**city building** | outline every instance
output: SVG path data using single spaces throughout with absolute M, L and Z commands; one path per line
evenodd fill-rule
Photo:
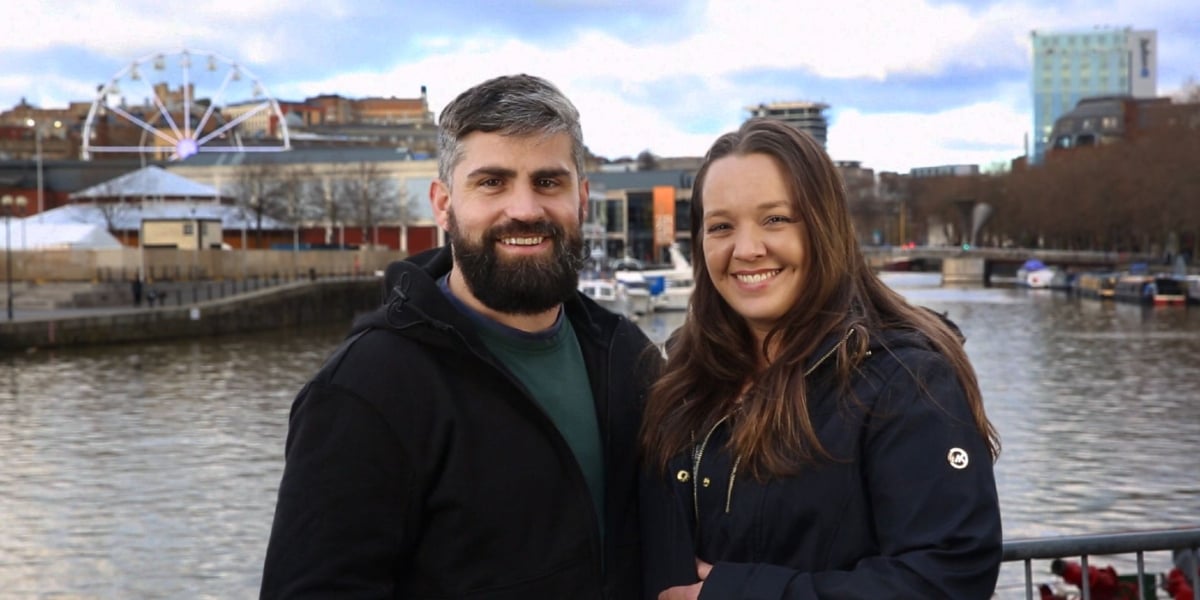
M 826 146 L 828 123 L 824 111 L 830 107 L 825 103 L 796 101 L 798 102 L 789 102 L 761 103 L 755 106 L 747 107 L 751 118 L 758 117 L 764 117 L 784 122 L 810 135 L 824 147 Z
M 1076 107 L 1056 120 L 1051 133 L 1051 144 L 1047 151 L 1046 160 L 1050 161 L 1068 154 L 1073 150 L 1156 136 L 1177 135 L 1200 132 L 1200 102 L 1173 102 L 1169 97 L 1137 98 L 1130 96 L 1104 96 L 1080 100 Z
M 1157 36 L 1155 30 L 1135 30 L 1127 28 L 1099 28 L 1088 31 L 1066 32 L 1032 32 L 1033 71 L 1032 76 L 1033 110 L 1033 163 L 1041 163 L 1050 144 L 1055 121 L 1071 110 L 1085 97 L 1127 95 L 1136 98 L 1149 98 L 1157 95 Z
M 979 166 L 974 164 L 959 164 L 955 165 L 945 165 L 921 167 L 917 167 L 910 169 L 909 176 L 916 179 L 922 178 L 939 177 L 959 177 L 977 175 L 980 173 Z
M 686 256 L 691 252 L 690 225 L 691 194 L 696 170 L 691 169 L 587 172 L 592 194 L 589 204 L 588 229 L 594 231 L 589 237 L 589 244 L 600 245 L 599 255 L 609 259 L 631 258 L 647 263 L 669 263 L 666 247 L 675 243 Z

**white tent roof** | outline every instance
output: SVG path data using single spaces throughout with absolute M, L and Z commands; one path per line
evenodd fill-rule
M 219 197 L 219 192 L 214 188 L 169 172 L 157 166 L 148 166 L 139 170 L 131 172 L 71 194 L 70 199 L 156 198 L 194 198 L 211 199 Z
M 7 229 L 12 239 L 6 239 L 5 228 L 0 228 L 0 243 L 14 251 L 54 249 L 96 249 L 121 248 L 122 244 L 101 225 L 82 223 L 48 223 L 38 222 L 34 216 L 23 219 L 14 219 Z
M 239 206 L 222 204 L 208 200 L 204 201 L 109 202 L 97 204 L 72 204 L 61 206 L 27 218 L 31 222 L 38 220 L 45 223 L 74 224 L 88 223 L 106 227 L 110 219 L 113 229 L 119 231 L 139 231 L 142 220 L 181 219 L 215 219 L 220 221 L 224 230 L 256 230 L 258 226 L 257 220 L 252 212 Z M 264 215 L 262 219 L 262 230 L 292 230 L 292 225 Z

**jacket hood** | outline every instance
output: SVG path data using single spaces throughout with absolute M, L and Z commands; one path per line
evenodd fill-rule
M 921 332 L 913 329 L 886 329 L 869 332 L 868 352 L 894 351 L 905 347 L 932 350 L 933 346 L 928 338 Z M 817 350 L 806 363 L 806 373 L 814 371 L 836 352 L 840 345 L 852 341 L 857 332 L 849 328 L 839 333 L 831 334 L 819 345 Z M 941 320 L 965 344 L 965 337 L 955 323 L 944 313 L 939 313 L 926 307 L 920 307 Z

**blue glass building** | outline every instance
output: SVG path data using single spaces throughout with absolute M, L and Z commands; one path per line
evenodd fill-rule
M 1109 28 L 1074 32 L 1032 32 L 1033 69 L 1032 76 L 1033 104 L 1033 162 L 1041 163 L 1050 142 L 1050 136 L 1056 119 L 1074 108 L 1080 99 L 1108 95 L 1130 95 L 1136 98 L 1156 97 L 1157 65 L 1157 36 L 1154 30 L 1135 31 L 1130 28 Z

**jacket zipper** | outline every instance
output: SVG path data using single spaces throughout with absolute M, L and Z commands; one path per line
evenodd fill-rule
M 729 419 L 730 415 L 727 414 L 715 423 L 704 437 L 700 444 L 693 449 L 693 467 L 692 471 L 693 503 L 696 522 L 699 527 L 699 513 L 698 490 L 700 483 L 699 473 L 700 466 L 705 450 L 710 438 L 719 427 Z M 850 328 L 844 337 L 824 354 L 804 372 L 802 376 L 807 377 L 829 358 L 838 348 L 848 340 L 855 330 Z M 731 512 L 732 494 L 737 473 L 742 458 L 739 454 L 733 463 L 730 474 L 724 511 L 726 515 Z M 870 356 L 872 351 L 868 350 L 865 356 Z

